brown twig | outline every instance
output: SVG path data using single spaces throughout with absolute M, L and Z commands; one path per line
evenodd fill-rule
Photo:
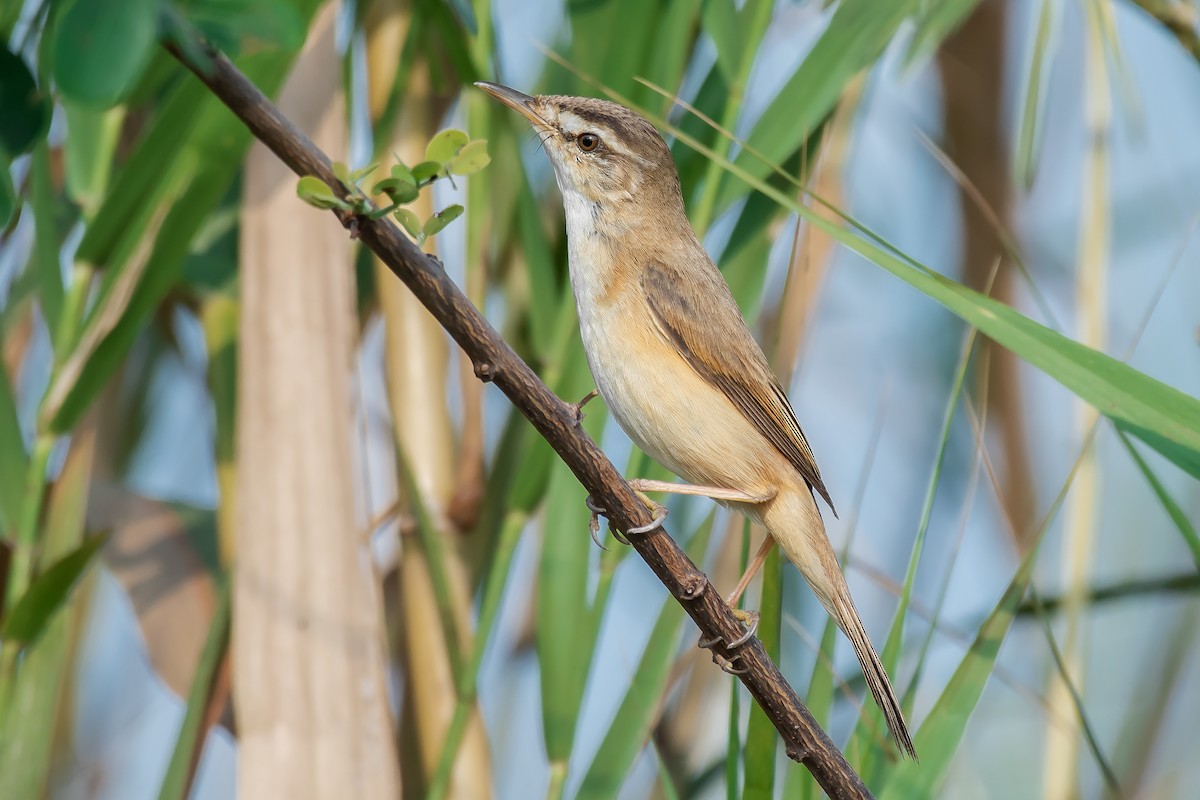
M 420 252 L 390 221 L 359 218 L 357 236 L 402 280 L 447 330 L 472 361 L 479 379 L 494 382 L 556 451 L 600 506 L 618 531 L 650 524 L 653 516 L 597 445 L 576 425 L 572 408 L 553 394 L 486 321 L 435 260 Z M 661 526 L 646 533 L 629 536 L 633 547 L 696 623 L 705 639 L 715 639 L 714 658 L 738 664 L 738 677 L 783 737 L 788 756 L 806 766 L 830 798 L 870 798 L 870 792 L 802 703 L 756 638 L 731 651 L 723 643 L 737 641 L 746 631 L 709 581 Z M 298 175 L 315 175 L 344 197 L 349 194 L 333 173 L 329 159 L 220 53 L 210 51 L 207 63 L 191 63 L 187 54 L 168 43 L 169 51 L 195 74 L 237 115 L 256 137 Z M 344 212 L 335 212 L 346 226 L 354 217 Z

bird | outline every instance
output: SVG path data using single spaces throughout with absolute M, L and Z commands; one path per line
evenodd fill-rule
M 768 537 L 730 599 L 735 603 L 774 543 L 778 543 L 853 646 L 869 688 L 900 751 L 915 759 L 916 753 L 897 696 L 859 616 L 817 506 L 818 495 L 834 510 L 814 457 L 786 393 L 741 314 L 727 284 L 696 235 L 687 216 L 676 167 L 667 144 L 651 122 L 620 104 L 596 98 L 550 95 L 531 96 L 500 84 L 481 81 L 475 85 L 524 117 L 542 140 L 563 199 L 568 246 L 568 267 L 585 354 L 597 391 L 629 438 L 649 456 L 681 478 L 685 484 L 639 479 L 629 481 L 636 490 L 708 496 L 765 527 Z M 657 522 L 625 533 L 642 533 L 662 521 Z

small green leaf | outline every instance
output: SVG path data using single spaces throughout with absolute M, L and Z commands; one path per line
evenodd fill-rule
M 411 237 L 423 241 L 424 236 L 421 222 L 416 213 L 409 209 L 400 208 L 396 211 L 394 215 Z
M 318 208 L 330 208 L 349 209 L 350 205 L 341 199 L 320 179 L 314 176 L 303 176 L 297 184 L 297 196 L 308 204 Z
M 409 168 L 401 162 L 393 166 L 390 171 L 391 177 L 398 180 L 414 184 L 418 183 L 417 179 Z
M 441 163 L 433 161 L 426 161 L 418 164 L 412 168 L 412 175 L 418 184 L 424 184 L 437 178 L 442 174 L 443 166 Z
M 349 172 L 350 185 L 356 186 L 368 175 L 378 168 L 379 164 L 377 161 L 371 164 Z
M 332 165 L 332 169 L 335 175 L 345 186 L 350 187 L 353 183 L 348 165 L 340 161 L 334 161 Z
M 97 107 L 115 106 L 136 84 L 153 50 L 157 32 L 160 0 L 77 0 L 66 8 L 57 27 L 54 44 L 54 77 L 59 90 L 69 99 Z
M 426 148 L 425 155 L 426 160 L 442 165 L 451 161 L 470 140 L 468 135 L 463 131 L 455 129 L 447 129 L 437 134 L 429 143 Z
M 395 178 L 387 178 L 376 183 L 372 190 L 373 194 L 385 193 L 396 203 L 402 204 L 411 202 L 419 196 L 419 190 L 414 183 Z
M 447 166 L 448 173 L 465 176 L 478 172 L 487 166 L 491 160 L 487 150 L 487 140 L 473 140 L 461 149 L 458 154 Z
M 463 214 L 465 208 L 461 205 L 456 204 L 450 206 L 434 215 L 427 220 L 424 226 L 424 232 L 427 237 L 434 236 Z
M 0 48 L 0 107 L 5 111 L 0 117 L 0 148 L 12 157 L 22 154 L 32 147 L 35 140 L 45 132 L 49 124 L 50 109 L 45 97 L 39 92 L 32 74 L 23 59 L 7 50 Z
M 1 635 L 5 641 L 12 640 L 27 645 L 35 641 L 53 616 L 67 600 L 73 587 L 83 574 L 95 555 L 107 540 L 107 535 L 99 535 L 90 538 L 77 548 L 52 565 L 36 578 L 27 590 L 16 603 L 4 623 Z

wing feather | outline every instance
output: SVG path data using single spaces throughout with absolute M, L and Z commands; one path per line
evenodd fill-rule
M 662 333 L 678 350 L 699 375 L 722 391 L 731 401 L 800 473 L 812 489 L 821 495 L 836 515 L 836 511 L 820 475 L 814 456 L 785 393 L 741 316 L 726 284 L 714 267 L 707 271 L 700 282 L 682 280 L 678 272 L 658 263 L 651 263 L 641 271 L 641 283 L 654 320 Z M 718 301 L 722 293 L 729 300 L 725 303 Z

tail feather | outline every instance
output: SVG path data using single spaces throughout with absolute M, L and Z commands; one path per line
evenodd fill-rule
M 882 663 L 868 636 L 847 590 L 834 600 L 837 621 L 851 642 L 863 671 L 866 682 L 877 704 L 883 713 L 887 727 L 902 752 L 917 761 L 917 754 L 905 721 L 901 706 Z
M 808 486 L 782 489 L 774 499 L 757 513 L 771 535 L 801 572 L 820 601 L 852 643 L 872 695 L 883 713 L 888 728 L 902 752 L 915 760 L 917 756 L 897 698 L 884 668 L 871 642 L 856 610 L 843 574 L 828 539 L 811 491 Z

